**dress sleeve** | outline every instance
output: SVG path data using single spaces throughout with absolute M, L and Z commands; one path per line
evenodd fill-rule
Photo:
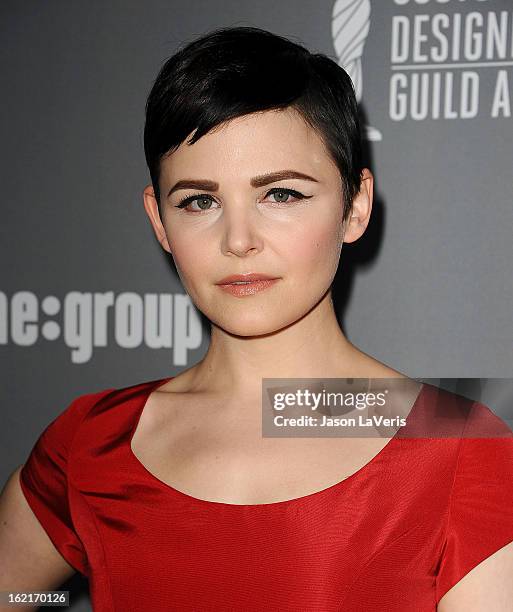
M 504 421 L 483 404 L 475 401 L 460 443 L 459 455 L 455 474 L 441 559 L 436 580 L 436 602 L 471 570 L 498 550 L 513 541 L 513 432 Z
M 69 564 L 84 575 L 88 574 L 88 566 L 86 553 L 74 527 L 68 497 L 68 469 L 71 445 L 75 434 L 87 411 L 93 405 L 98 393 L 93 393 L 77 396 L 42 432 L 32 449 L 28 458 L 20 472 L 20 486 L 29 505 L 56 548 Z

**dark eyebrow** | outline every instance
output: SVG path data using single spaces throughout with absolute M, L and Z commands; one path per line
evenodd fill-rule
M 283 170 L 253 177 L 250 181 L 251 187 L 261 187 L 281 180 L 290 179 L 301 179 L 316 182 L 320 181 L 306 174 L 292 170 Z M 177 182 L 170 190 L 167 196 L 168 197 L 174 192 L 181 189 L 194 189 L 214 192 L 219 189 L 219 183 L 210 180 L 194 179 L 184 179 Z

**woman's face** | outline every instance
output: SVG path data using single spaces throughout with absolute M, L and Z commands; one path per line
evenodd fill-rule
M 343 213 L 343 194 L 339 171 L 329 156 L 316 132 L 306 124 L 294 110 L 268 111 L 236 118 L 204 136 L 192 145 L 184 144 L 162 161 L 160 178 L 162 227 L 153 207 L 151 212 L 145 196 L 145 206 L 162 246 L 171 253 L 184 287 L 197 307 L 215 324 L 230 333 L 242 336 L 266 334 L 292 324 L 308 312 L 322 299 L 332 283 L 338 264 L 344 236 Z M 242 297 L 231 295 L 220 288 L 217 283 L 226 276 L 248 272 L 261 273 L 280 279 L 267 289 Z M 282 171 L 293 171 L 306 176 L 279 179 L 275 177 L 254 179 Z M 176 186 L 180 180 L 188 183 L 211 182 L 199 188 Z M 184 198 L 190 198 L 184 207 L 177 207 Z

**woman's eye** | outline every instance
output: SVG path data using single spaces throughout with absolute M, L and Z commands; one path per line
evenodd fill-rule
M 207 211 L 212 209 L 211 205 L 214 201 L 211 195 L 205 194 L 195 195 L 184 197 L 176 206 L 178 208 L 184 209 L 192 213 L 199 213 L 203 211 Z M 291 196 L 296 199 L 299 200 L 312 197 L 313 196 L 306 196 L 295 190 L 284 188 L 273 188 L 266 193 L 266 197 L 273 196 L 275 197 L 274 203 L 279 204 L 292 204 L 289 200 Z M 198 208 L 190 208 L 189 205 L 191 205 L 197 201 Z
M 273 188 L 266 194 L 267 196 L 272 195 L 276 197 L 276 203 L 281 203 L 288 204 L 291 202 L 287 199 L 291 196 L 297 199 L 301 199 L 312 196 L 305 196 L 299 192 L 291 189 L 281 188 Z
M 188 210 L 188 212 L 200 212 L 203 210 L 210 210 L 209 206 L 213 201 L 212 197 L 206 194 L 199 196 L 189 196 L 180 201 L 181 202 L 175 206 L 178 208 L 186 208 L 190 204 L 197 201 L 199 202 L 199 210 Z

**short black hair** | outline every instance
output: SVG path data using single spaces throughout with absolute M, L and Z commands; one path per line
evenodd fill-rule
M 187 143 L 192 144 L 216 126 L 234 118 L 256 112 L 290 107 L 296 110 L 309 125 L 316 130 L 340 172 L 344 199 L 343 219 L 347 218 L 351 210 L 353 200 L 359 191 L 363 167 L 362 139 L 358 107 L 353 84 L 345 70 L 325 54 L 310 52 L 302 45 L 263 29 L 247 26 L 217 28 L 185 45 L 166 61 L 160 70 L 148 96 L 145 109 L 144 146 L 146 160 L 160 211 L 160 197 L 159 180 L 161 159 L 176 150 L 189 134 L 194 133 Z

